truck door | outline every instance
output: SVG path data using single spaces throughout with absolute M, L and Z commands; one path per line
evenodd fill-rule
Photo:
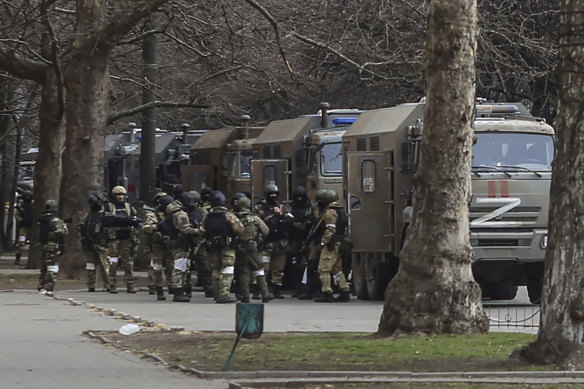
M 391 152 L 376 152 L 358 153 L 348 152 L 347 157 L 347 198 L 349 221 L 349 235 L 354 245 L 353 252 L 392 252 L 394 231 L 393 224 L 393 209 L 394 205 L 392 193 Z
M 289 201 L 290 183 L 290 174 L 289 161 L 282 159 L 265 159 L 261 160 L 252 160 L 251 169 L 252 191 L 252 203 L 254 204 L 260 199 L 264 197 L 264 189 L 267 184 L 277 184 L 280 194 L 279 198 L 281 202 Z
M 213 189 L 217 189 L 216 185 L 216 177 L 214 167 L 209 165 L 188 165 L 183 168 L 183 191 L 196 190 L 200 192 L 202 188 L 209 186 L 213 188 Z

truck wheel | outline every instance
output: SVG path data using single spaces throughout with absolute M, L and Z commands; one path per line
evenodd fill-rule
M 381 253 L 373 253 L 368 255 L 367 255 L 365 263 L 366 273 L 366 284 L 369 297 L 370 300 L 379 301 L 383 301 L 384 299 L 385 290 L 388 284 L 390 278 L 389 269 L 384 263 L 383 259 L 377 257 L 385 254 Z
M 498 300 L 511 300 L 515 298 L 518 290 L 518 287 L 512 283 L 512 280 L 505 280 L 505 281 L 494 283 L 489 283 L 488 288 L 488 295 L 491 299 Z
M 544 266 L 543 262 L 539 263 L 533 263 L 528 265 L 527 270 L 527 287 L 528 295 L 529 299 L 532 304 L 538 304 L 541 302 L 541 298 L 543 286 L 544 270 Z
M 357 298 L 361 300 L 368 300 L 369 298 L 366 282 L 366 277 L 364 261 L 360 253 L 352 254 L 352 281 L 354 293 Z

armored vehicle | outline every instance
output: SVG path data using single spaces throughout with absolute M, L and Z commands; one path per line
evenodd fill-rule
M 473 272 L 483 291 L 483 297 L 495 299 L 513 299 L 519 285 L 527 285 L 530 300 L 535 303 L 540 299 L 543 276 L 543 262 L 547 240 L 547 223 L 553 149 L 553 129 L 542 120 L 532 117 L 521 103 L 501 104 L 478 104 L 475 125 L 476 143 L 473 148 L 472 200 L 470 208 L 471 243 L 474 251 Z M 343 136 L 344 160 L 344 193 L 346 197 L 349 217 L 349 235 L 353 242 L 352 273 L 355 294 L 361 299 L 381 300 L 389 280 L 396 274 L 399 264 L 398 258 L 412 213 L 412 179 L 417 170 L 419 146 L 422 135 L 424 103 L 402 105 L 363 113 Z
M 309 196 L 312 200 L 317 190 L 321 188 L 327 188 L 334 189 L 341 193 L 342 185 L 342 158 L 341 147 L 342 135 L 346 130 L 357 118 L 361 111 L 356 109 L 338 109 L 328 110 L 328 103 L 321 103 L 321 110 L 316 114 L 303 116 L 298 118 L 274 121 L 269 124 L 266 129 L 253 143 L 254 155 L 252 162 L 252 197 L 255 203 L 264 195 L 263 191 L 267 184 L 275 184 L 279 187 L 281 201 L 287 201 L 291 199 L 292 191 L 299 185 L 306 187 Z
M 252 146 L 253 140 L 263 131 L 265 127 L 249 127 L 245 125 L 240 127 L 227 127 L 220 129 L 207 131 L 190 150 L 190 164 L 183 168 L 183 190 L 195 190 L 199 191 L 206 186 L 224 192 L 227 198 L 231 198 L 235 193 L 243 191 L 251 191 L 251 168 Z

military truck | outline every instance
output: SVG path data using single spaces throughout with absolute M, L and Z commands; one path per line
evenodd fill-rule
M 519 285 L 527 285 L 530 301 L 536 302 L 540 300 L 543 276 L 543 262 L 547 241 L 549 193 L 553 152 L 553 129 L 542 119 L 534 118 L 521 103 L 477 104 L 475 125 L 476 143 L 473 148 L 472 189 L 472 201 L 470 207 L 471 244 L 474 252 L 472 272 L 482 289 L 484 298 L 499 299 L 513 299 Z M 349 236 L 353 240 L 352 273 L 354 291 L 358 298 L 381 300 L 388 282 L 397 272 L 399 265 L 399 255 L 412 214 L 412 181 L 417 169 L 419 146 L 422 136 L 424 104 L 417 103 L 370 111 L 362 114 L 343 136 L 344 162 L 344 194 L 346 198 L 349 217 Z
M 254 157 L 252 161 L 252 197 L 255 203 L 264 196 L 264 188 L 270 184 L 276 184 L 280 192 L 280 200 L 285 202 L 290 200 L 294 189 L 300 185 L 306 187 L 309 198 L 313 199 L 317 189 L 326 188 L 334 189 L 341 193 L 342 187 L 342 135 L 346 130 L 356 119 L 362 111 L 355 109 L 337 109 L 329 110 L 329 103 L 321 103 L 320 110 L 317 114 L 307 115 L 292 119 L 274 121 L 268 124 L 265 131 L 253 142 Z
M 245 124 L 239 127 L 228 127 L 208 131 L 190 148 L 190 164 L 184 167 L 182 179 L 184 190 L 195 190 L 199 191 L 206 186 L 224 192 L 227 198 L 231 198 L 236 192 L 251 191 L 251 170 L 252 144 L 255 138 L 264 131 L 264 127 L 250 127 Z

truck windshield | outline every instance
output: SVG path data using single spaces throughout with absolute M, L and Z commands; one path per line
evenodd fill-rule
M 342 145 L 339 141 L 338 143 L 328 143 L 323 146 L 320 152 L 321 154 L 321 172 L 323 176 L 342 176 Z
M 250 150 L 242 150 L 240 154 L 240 177 L 243 178 L 250 178 L 251 174 L 251 169 L 252 151 Z
M 476 133 L 477 137 L 477 141 L 473 148 L 473 168 L 486 167 L 499 167 L 503 168 L 520 167 L 536 171 L 550 171 L 554 153 L 553 136 L 546 134 L 512 133 L 498 132 L 491 132 L 489 133 Z

